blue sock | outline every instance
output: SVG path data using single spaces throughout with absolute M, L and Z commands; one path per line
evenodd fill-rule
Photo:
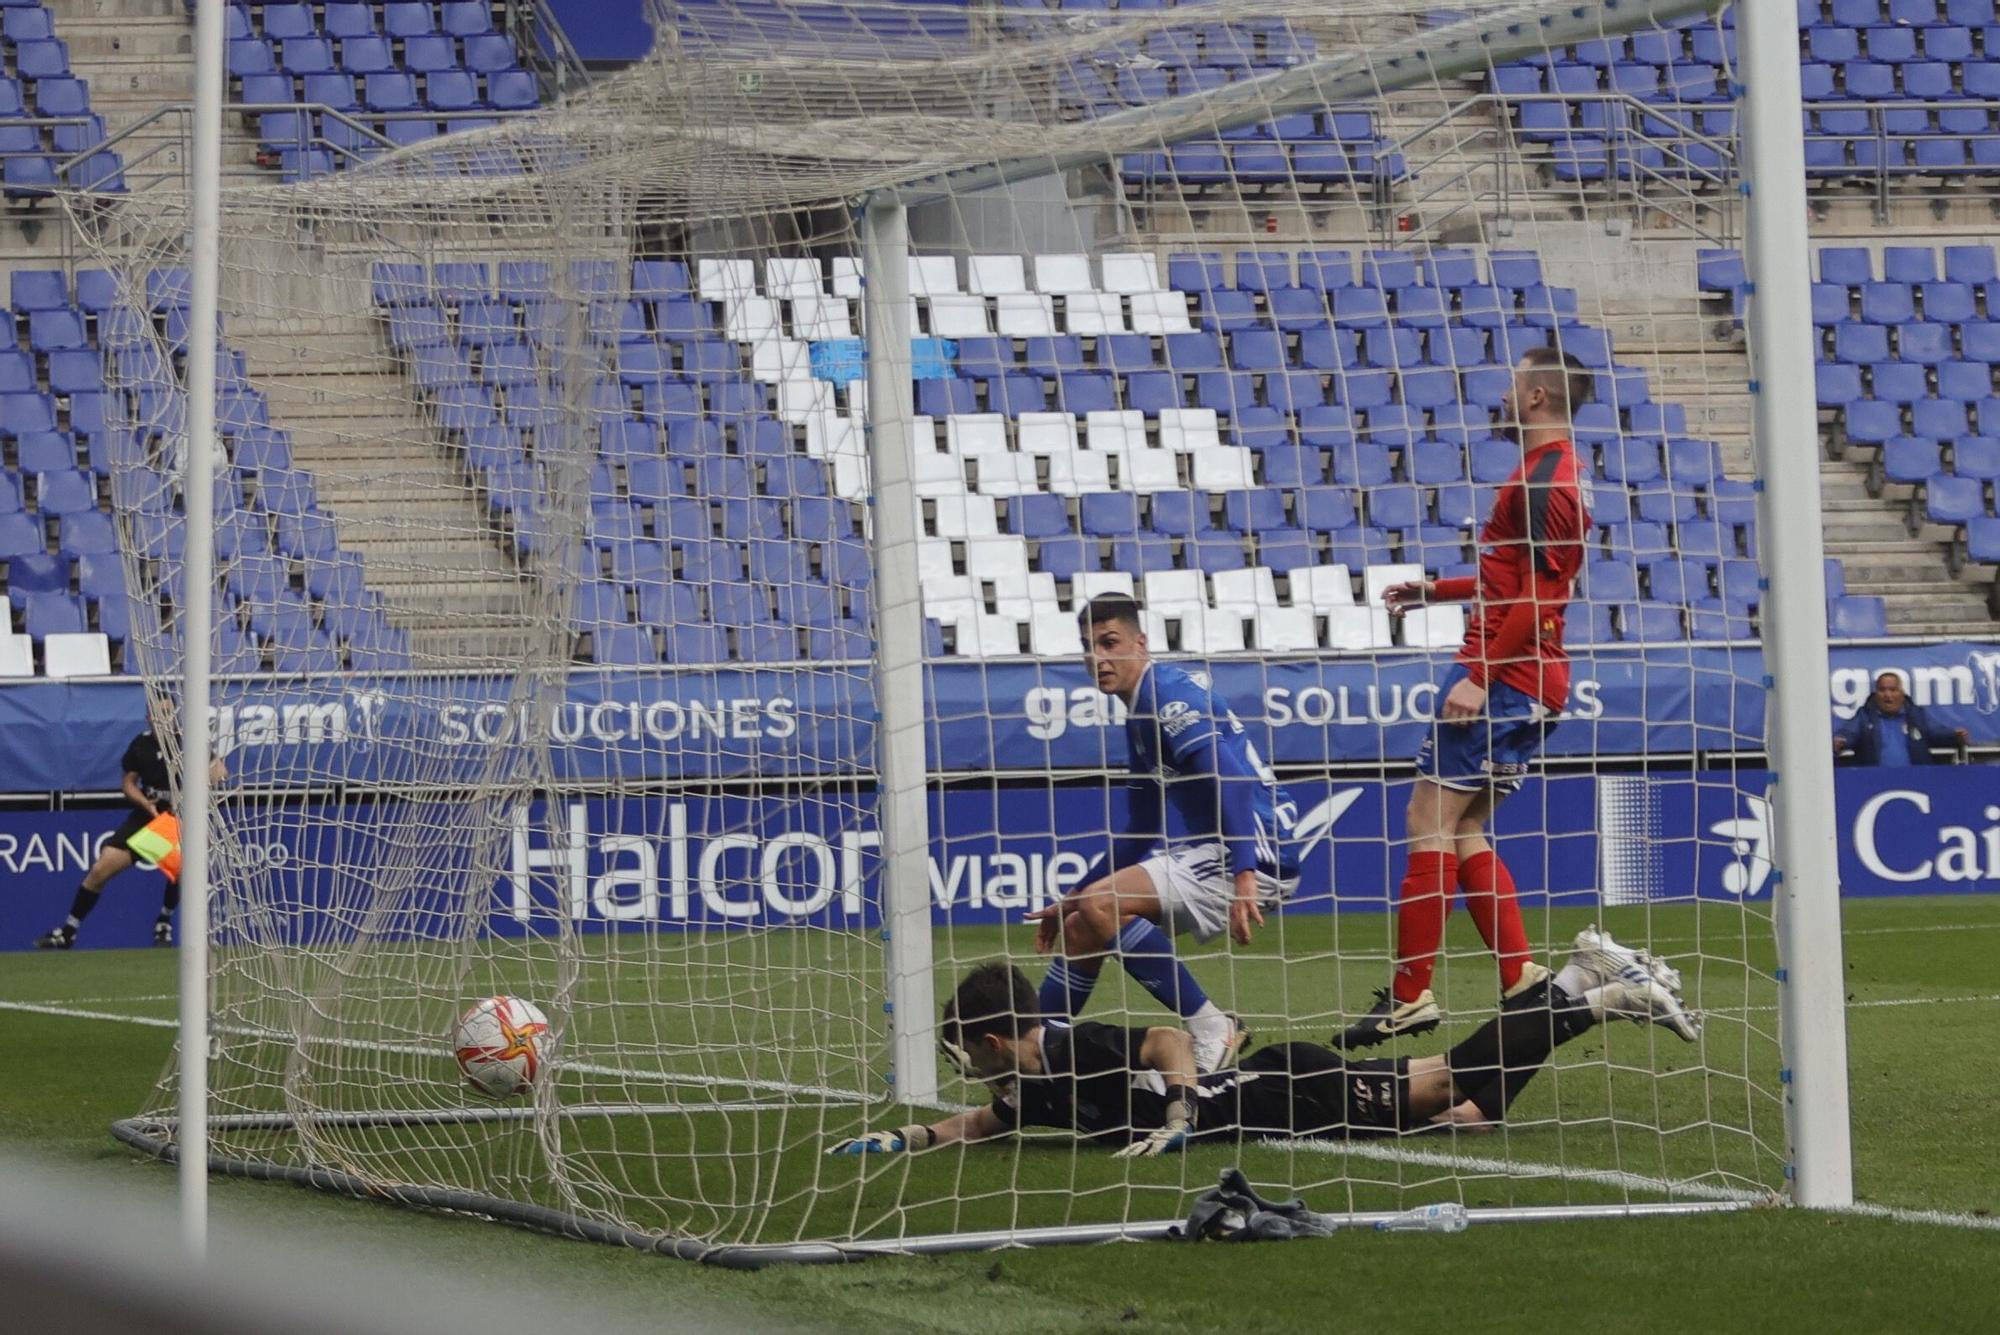
M 1193 1016 L 1209 1003 L 1209 998 L 1187 968 L 1175 956 L 1171 938 L 1155 924 L 1144 919 L 1134 919 L 1123 927 L 1118 938 L 1120 963 L 1128 974 L 1158 1001 L 1184 1019 Z
M 1051 964 L 1038 990 L 1038 1006 L 1042 1014 L 1054 1017 L 1074 1017 L 1084 1009 L 1096 983 L 1099 969 L 1087 972 L 1058 957 Z

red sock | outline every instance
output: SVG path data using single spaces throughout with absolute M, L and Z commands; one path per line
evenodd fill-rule
M 1502 991 L 1514 986 L 1531 954 L 1516 897 L 1516 887 L 1506 866 L 1489 848 L 1465 860 L 1458 868 L 1459 883 L 1464 889 L 1467 908 L 1481 936 L 1498 961 Z
M 1412 852 L 1399 893 L 1394 996 L 1399 1003 L 1413 1002 L 1431 985 L 1435 965 L 1435 957 L 1441 943 L 1457 869 L 1457 859 L 1453 853 Z

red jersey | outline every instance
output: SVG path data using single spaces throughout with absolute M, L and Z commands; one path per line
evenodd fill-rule
M 1477 578 L 1438 581 L 1436 595 L 1441 599 L 1477 598 L 1470 612 L 1465 643 L 1457 657 L 1478 685 L 1498 680 L 1542 702 L 1550 711 L 1560 711 L 1567 702 L 1571 674 L 1564 644 L 1564 612 L 1583 561 L 1589 521 L 1575 451 L 1566 439 L 1534 447 L 1502 486 L 1481 535 Z

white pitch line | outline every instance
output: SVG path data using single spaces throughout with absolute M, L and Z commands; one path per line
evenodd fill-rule
M 812 1095 L 859 1104 L 874 1103 L 874 1096 L 854 1090 L 765 1079 L 698 1077 L 660 1071 L 645 1071 L 587 1062 L 564 1062 L 563 1069 L 584 1074 L 639 1081 L 655 1081 L 671 1085 L 722 1086 Z M 73 1007 L 0 1000 L 0 1009 L 62 1017 L 132 1024 L 147 1027 L 178 1029 L 179 1021 L 174 1018 L 138 1016 Z M 392 1054 L 450 1059 L 452 1050 L 442 1045 L 384 1042 L 319 1035 L 310 1041 L 319 1045 Z M 253 1026 L 218 1023 L 211 1027 L 217 1032 L 297 1044 L 297 1034 Z
M 1773 1194 L 1696 1181 L 1655 1178 L 1630 1172 L 1458 1154 L 1375 1143 L 1299 1139 L 1270 1142 L 1274 1147 L 1465 1172 L 1528 1178 L 1554 1178 L 1616 1188 L 1723 1202 L 1749 1202 L 1777 1199 Z M 1859 1203 L 1828 1212 L 1908 1223 L 2000 1232 L 2000 1216 Z M 0 1001 L 0 1009 L 160 1028 L 177 1028 L 176 1020 L 22 1002 Z M 321 1041 L 340 1046 L 403 1051 L 418 1055 L 442 1055 L 442 1050 L 414 1045 L 384 1045 L 330 1038 Z M 764 1081 L 756 1085 L 859 1099 L 852 1091 L 786 1086 L 782 1082 Z M 646 1075 L 616 1068 L 582 1065 L 571 1069 L 629 1078 Z M 1930 998 L 1895 999 L 1885 1004 L 1917 1004 Z M 723 1109 L 696 1104 L 687 1111 L 718 1111 Z M 655 1072 L 653 1078 L 693 1083 Z M 724 1081 L 742 1088 L 753 1082 Z M 243 1031 L 281 1037 L 269 1031 Z
M 1862 928 L 1848 928 L 1842 932 L 1843 937 L 1913 934 L 1950 933 L 1985 930 L 2000 930 L 2000 918 L 1989 922 L 1932 924 Z M 1719 937 L 1712 935 L 1707 937 L 1685 936 L 1664 936 L 1639 943 L 1649 948 L 1664 946 L 1699 946 L 1704 940 L 1716 942 Z M 1730 939 L 1724 936 L 1720 940 L 1726 944 Z M 1552 946 L 1558 949 L 1562 943 L 1556 942 Z
M 1627 1190 L 1654 1192 L 1713 1201 L 1751 1202 L 1775 1199 L 1771 1192 L 1726 1187 L 1711 1183 L 1655 1178 L 1623 1170 L 1594 1169 L 1386 1145 L 1372 1142 L 1349 1142 L 1303 1138 L 1269 1142 L 1275 1147 L 1477 1174 L 1529 1178 L 1558 1178 Z

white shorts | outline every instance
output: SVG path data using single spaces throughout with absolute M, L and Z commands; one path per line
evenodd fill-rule
M 1174 847 L 1148 858 L 1139 864 L 1151 880 L 1162 911 L 1161 924 L 1171 935 L 1190 934 L 1203 944 L 1227 933 L 1235 889 L 1225 845 L 1219 842 Z M 1278 878 L 1260 869 L 1257 873 L 1259 906 L 1268 911 L 1290 897 L 1298 886 L 1298 877 Z

